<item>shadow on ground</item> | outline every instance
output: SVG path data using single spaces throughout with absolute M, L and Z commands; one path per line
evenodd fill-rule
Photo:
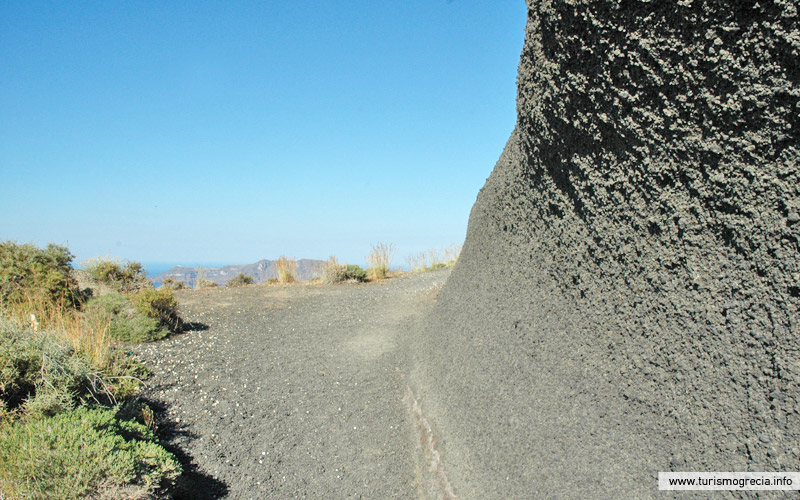
M 213 500 L 224 498 L 228 493 L 228 486 L 223 482 L 207 474 L 201 470 L 191 456 L 176 443 L 182 439 L 194 439 L 198 437 L 190 432 L 182 425 L 163 418 L 167 413 L 167 406 L 160 402 L 143 396 L 140 401 L 150 407 L 157 416 L 157 434 L 163 447 L 173 454 L 183 467 L 183 471 L 171 493 L 174 500 Z
M 197 322 L 182 322 L 179 326 L 177 334 L 182 334 L 194 332 L 199 331 L 205 331 L 209 330 L 209 326 L 203 323 Z

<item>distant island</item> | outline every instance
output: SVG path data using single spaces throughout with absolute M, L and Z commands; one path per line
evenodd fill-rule
M 149 277 L 157 287 L 168 278 L 185 283 L 190 286 L 194 284 L 200 271 L 204 280 L 212 281 L 222 286 L 241 273 L 252 277 L 255 283 L 265 283 L 270 279 L 278 277 L 275 261 L 264 259 L 254 263 L 242 265 L 231 265 L 220 267 L 195 267 L 175 266 L 163 272 Z M 321 260 L 305 259 L 296 260 L 296 280 L 303 281 L 313 279 L 322 275 L 322 270 L 325 262 Z

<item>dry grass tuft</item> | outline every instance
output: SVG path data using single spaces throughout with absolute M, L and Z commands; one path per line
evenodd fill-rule
M 281 283 L 292 283 L 296 281 L 296 260 L 282 255 L 275 263 L 278 275 L 278 281 Z
M 330 284 L 340 283 L 346 279 L 345 267 L 339 263 L 335 256 L 331 255 L 324 266 L 322 274 L 323 283 Z
M 394 252 L 394 244 L 379 243 L 371 248 L 373 249 L 367 257 L 367 261 L 374 279 L 385 279 L 391 264 L 391 259 Z

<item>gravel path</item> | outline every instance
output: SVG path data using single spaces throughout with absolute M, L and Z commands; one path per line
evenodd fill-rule
M 413 364 L 420 322 L 431 308 L 450 270 L 399 277 L 380 284 L 324 286 L 260 286 L 180 292 L 178 296 L 183 317 L 199 328 L 137 349 L 137 354 L 154 372 L 144 397 L 162 410 L 161 432 L 188 465 L 189 472 L 179 489 L 178 498 L 423 498 L 448 496 L 446 478 L 433 445 L 432 434 L 411 393 L 407 378 Z

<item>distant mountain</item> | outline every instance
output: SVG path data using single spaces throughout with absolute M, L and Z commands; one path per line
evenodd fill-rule
M 153 276 L 150 278 L 157 286 L 167 278 L 171 278 L 176 281 L 181 281 L 191 286 L 197 278 L 198 271 L 202 270 L 203 279 L 212 281 L 220 285 L 224 285 L 230 280 L 241 273 L 253 277 L 255 283 L 266 283 L 269 279 L 278 277 L 275 261 L 264 259 L 252 264 L 240 265 L 231 265 L 220 267 L 205 267 L 201 268 L 180 266 L 175 266 L 164 272 Z M 321 276 L 325 262 L 320 260 L 302 259 L 297 261 L 296 276 L 297 281 L 306 281 Z

